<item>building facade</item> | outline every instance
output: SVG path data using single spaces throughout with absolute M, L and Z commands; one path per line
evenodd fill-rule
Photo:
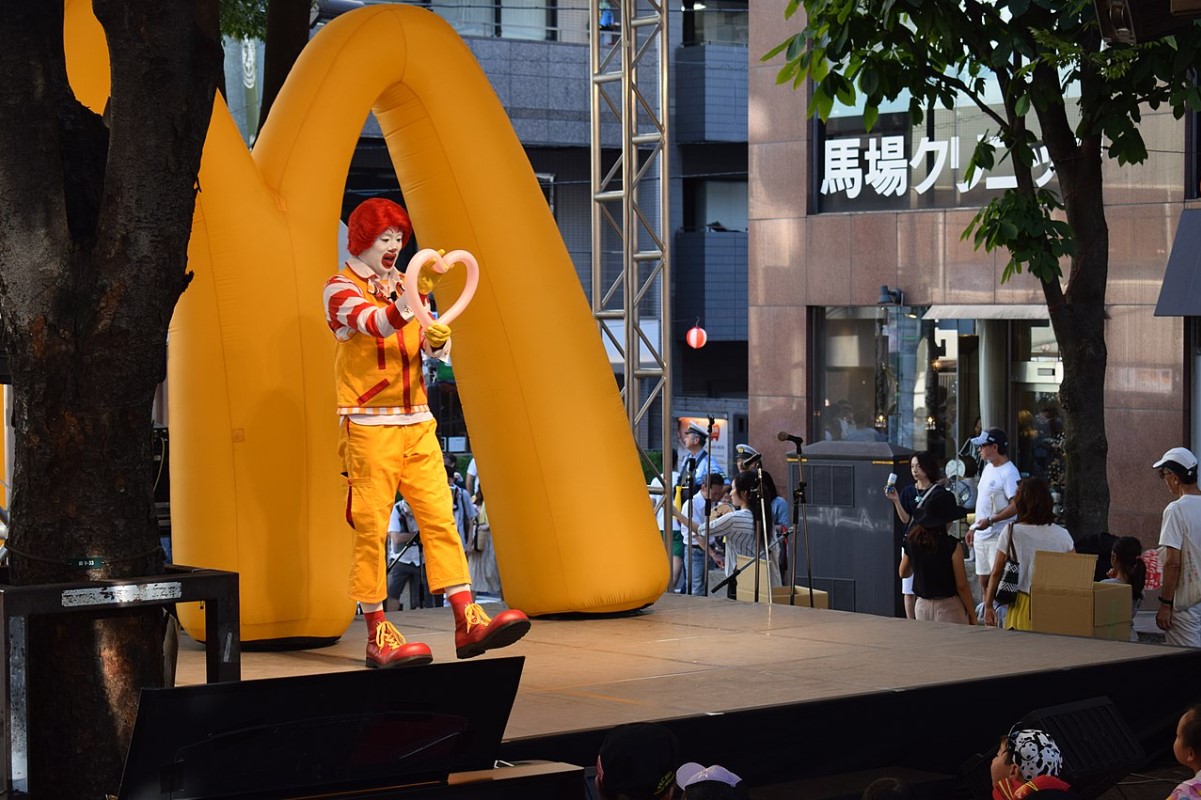
M 671 205 L 667 212 L 672 239 L 672 416 L 713 416 L 726 420 L 734 443 L 747 439 L 747 62 L 748 4 L 745 0 L 687 1 L 669 10 L 670 68 Z M 453 3 L 413 0 L 447 20 L 463 38 L 479 62 L 506 111 L 546 195 L 586 294 L 591 294 L 590 97 L 588 6 L 556 0 L 462 0 Z M 378 125 L 369 118 L 348 179 L 344 216 L 366 197 L 382 195 L 400 200 L 396 179 Z M 444 435 L 458 437 L 467 433 L 461 414 L 449 401 L 438 415 Z M 619 156 L 620 130 L 602 118 L 602 141 L 607 164 Z M 620 242 L 604 245 L 603 266 L 606 281 L 622 269 Z M 685 333 L 697 322 L 708 331 L 708 345 L 697 351 L 686 346 Z M 637 435 L 653 450 L 661 439 L 655 412 Z M 613 24 L 599 32 L 602 48 L 617 41 L 620 16 L 614 2 Z M 644 319 L 657 309 L 643 308 Z M 620 354 L 610 351 L 616 365 Z
M 965 443 L 977 424 L 1006 428 L 1019 469 L 1056 481 L 1055 437 L 1063 422 L 1056 395 L 1062 367 L 1037 280 L 1025 273 L 1001 283 L 1008 254 L 979 251 L 960 237 L 977 210 L 1006 185 L 1001 171 L 973 185 L 962 174 L 978 131 L 967 112 L 952 112 L 919 131 L 884 108 L 878 128 L 867 134 L 852 108 L 823 126 L 806 118 L 807 93 L 775 84 L 781 62 L 761 63 L 760 56 L 803 26 L 803 11 L 785 23 L 785 0 L 766 0 L 751 5 L 749 47 L 748 351 L 751 442 L 768 454 L 768 467 L 784 472 L 784 455 L 774 433 L 785 430 L 812 441 L 874 437 L 948 457 L 975 455 Z M 1152 156 L 1137 168 L 1106 164 L 1105 185 L 1110 242 L 1105 401 L 1109 447 L 1110 531 L 1155 544 L 1166 495 L 1149 466 L 1170 446 L 1195 445 L 1193 361 L 1197 343 L 1192 319 L 1154 313 L 1181 212 L 1197 197 L 1190 128 L 1167 113 L 1147 112 L 1141 126 Z

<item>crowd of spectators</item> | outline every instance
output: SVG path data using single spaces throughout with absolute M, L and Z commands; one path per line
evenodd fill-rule
M 466 478 L 458 471 L 455 458 L 447 453 L 444 462 L 455 521 L 466 557 L 473 587 L 477 594 L 485 598 L 501 596 L 502 590 L 483 491 L 474 459 L 468 465 Z M 439 607 L 443 605 L 443 596 L 430 594 L 423 567 L 424 560 L 419 530 L 413 514 L 404 498 L 398 495 L 392 511 L 388 529 L 387 572 L 388 598 L 384 606 L 388 610 Z
M 596 762 L 594 788 L 600 800 L 749 800 L 751 793 L 749 783 L 727 767 L 717 764 L 706 766 L 694 761 L 681 762 L 680 743 L 671 729 L 663 724 L 638 722 L 619 725 L 609 730 L 601 743 Z M 1065 763 L 1060 745 L 1050 733 L 1016 724 L 1000 738 L 988 769 L 993 800 L 1073 798 L 1078 797 L 1062 774 Z M 1174 750 L 1181 763 L 1195 771 L 1201 768 L 1201 721 L 1195 706 L 1181 718 Z M 912 800 L 916 793 L 901 779 L 886 777 L 871 781 L 863 790 L 862 800 Z M 1181 784 L 1169 800 L 1195 800 L 1201 797 L 1201 776 Z

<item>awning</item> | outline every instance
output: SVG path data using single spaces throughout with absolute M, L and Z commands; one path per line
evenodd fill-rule
M 1201 209 L 1185 209 L 1181 215 L 1176 234 L 1166 267 L 1155 312 L 1155 316 L 1201 316 Z
M 982 319 L 1011 320 L 1049 320 L 1049 313 L 1045 305 L 1025 304 L 957 304 L 931 305 L 923 316 L 923 320 Z

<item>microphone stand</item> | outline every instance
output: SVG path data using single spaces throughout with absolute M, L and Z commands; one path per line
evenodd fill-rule
M 708 567 L 711 518 L 710 513 L 715 504 L 713 498 L 709 497 L 706 501 L 705 508 L 705 538 L 702 550 L 703 554 L 703 564 L 704 576 L 702 582 L 702 596 L 708 596 Z M 707 416 L 706 453 L 704 484 L 708 493 L 712 491 L 709 483 L 709 476 L 712 470 L 712 438 L 715 419 L 711 414 Z
M 687 535 L 685 539 L 684 578 L 687 589 L 685 593 L 690 595 L 692 588 L 691 577 L 692 573 L 691 560 L 691 550 L 693 538 L 691 527 L 694 497 L 696 492 L 695 485 L 695 476 L 696 458 L 690 455 L 687 459 L 685 467 L 686 481 L 686 493 L 685 504 L 688 511 L 687 515 L 688 521 L 684 531 Z
M 415 536 L 404 544 L 401 550 L 393 557 L 389 561 L 386 570 L 386 574 L 390 572 L 416 540 L 417 536 Z
M 798 458 L 798 483 L 794 493 L 792 551 L 790 563 L 790 603 L 795 605 L 796 587 L 796 532 L 800 531 L 804 538 L 804 547 L 806 559 L 806 574 L 810 609 L 814 608 L 813 582 L 811 556 L 809 544 L 807 511 L 803 465 L 799 459 L 802 452 L 802 446 L 799 440 L 796 444 L 796 451 Z M 806 507 L 802 516 L 801 507 Z
M 754 564 L 759 563 L 759 559 L 751 560 L 748 559 L 747 563 L 740 567 L 735 568 L 733 572 L 712 588 L 715 593 L 737 578 L 741 573 Z M 770 550 L 779 548 L 779 542 L 772 544 L 768 551 L 768 557 L 770 558 Z M 769 575 L 770 573 L 770 560 L 764 559 L 764 563 L 768 565 Z M 756 594 L 758 591 L 758 586 L 756 586 Z
M 386 566 L 385 575 L 389 574 L 394 567 L 400 560 L 411 546 L 418 540 L 419 532 L 415 533 L 411 531 L 406 530 L 402 532 L 411 534 L 411 538 L 406 542 L 398 553 L 388 561 Z M 400 521 L 404 522 L 404 516 L 402 513 Z
M 755 558 L 758 562 L 761 552 L 765 559 L 770 558 L 770 552 L 771 544 L 768 533 L 769 517 L 766 502 L 766 494 L 764 490 L 762 461 L 761 457 L 756 457 L 756 485 L 754 490 L 758 493 L 759 518 L 756 525 L 756 535 Z M 755 602 L 759 603 L 760 589 L 760 574 L 758 569 L 755 574 Z M 768 605 L 773 604 L 773 599 L 770 584 L 770 571 L 769 574 L 769 582 Z M 763 550 L 759 550 L 762 543 Z

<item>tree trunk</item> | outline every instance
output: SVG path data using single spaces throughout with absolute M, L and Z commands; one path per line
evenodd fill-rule
M 1064 375 L 1059 394 L 1065 420 L 1064 453 L 1065 477 L 1064 517 L 1067 528 L 1076 539 L 1108 530 L 1109 496 L 1107 477 L 1108 445 L 1105 418 L 1105 381 L 1107 362 L 1105 296 L 1108 270 L 1109 242 L 1103 199 L 1100 155 L 1087 142 L 1079 146 L 1081 157 L 1065 181 L 1061 175 L 1067 218 L 1074 231 L 1077 250 L 1071 261 L 1067 290 L 1048 294 L 1049 311 L 1063 361 Z
M 1065 413 L 1064 459 L 1066 476 L 1064 501 L 1066 526 L 1076 538 L 1108 530 L 1109 496 L 1107 477 L 1108 446 L 1105 421 L 1104 392 L 1107 358 L 1105 331 L 1104 288 L 1085 297 L 1069 291 L 1070 301 L 1064 306 L 1050 310 L 1063 361 L 1064 376 L 1060 389 L 1060 401 Z M 1108 232 L 1102 209 L 1096 209 L 1097 218 L 1084 229 L 1076 228 L 1081 248 L 1074 260 L 1081 263 L 1078 281 L 1092 282 L 1107 272 Z
M 220 50 L 197 29 L 192 0 L 94 0 L 111 49 L 112 93 L 104 120 L 77 103 L 67 84 L 63 48 L 61 3 L 7 3 L 0 7 L 0 77 L 10 89 L 0 99 L 0 318 L 13 373 L 15 449 L 10 537 L 13 583 L 24 585 L 160 574 L 151 464 L 151 407 L 155 388 L 165 375 L 166 326 L 187 280 L 185 267 L 201 148 L 209 120 Z M 97 798 L 117 791 L 141 687 L 163 686 L 163 609 L 147 608 L 113 616 L 57 615 L 33 617 L 29 623 L 28 688 L 29 791 L 36 798 Z
M 1067 221 L 1073 232 L 1076 253 L 1071 257 L 1066 288 L 1056 279 L 1042 283 L 1065 370 L 1059 393 L 1064 413 L 1064 520 L 1067 528 L 1076 539 L 1108 530 L 1109 496 L 1107 477 L 1108 445 L 1105 418 L 1105 381 L 1107 362 L 1105 298 L 1108 278 L 1109 238 L 1103 195 L 1102 140 L 1096 132 L 1078 141 L 1076 128 L 1068 120 L 1062 103 L 1038 110 L 1043 139 L 1054 162 Z M 1103 97 L 1096 67 L 1085 58 L 1080 75 L 1083 97 Z M 1042 62 L 1035 71 L 1045 97 L 1059 91 L 1059 75 L 1051 65 Z M 1099 52 L 1101 43 L 1095 30 L 1079 43 L 1087 53 Z M 1086 115 L 1096 110 L 1085 108 Z

